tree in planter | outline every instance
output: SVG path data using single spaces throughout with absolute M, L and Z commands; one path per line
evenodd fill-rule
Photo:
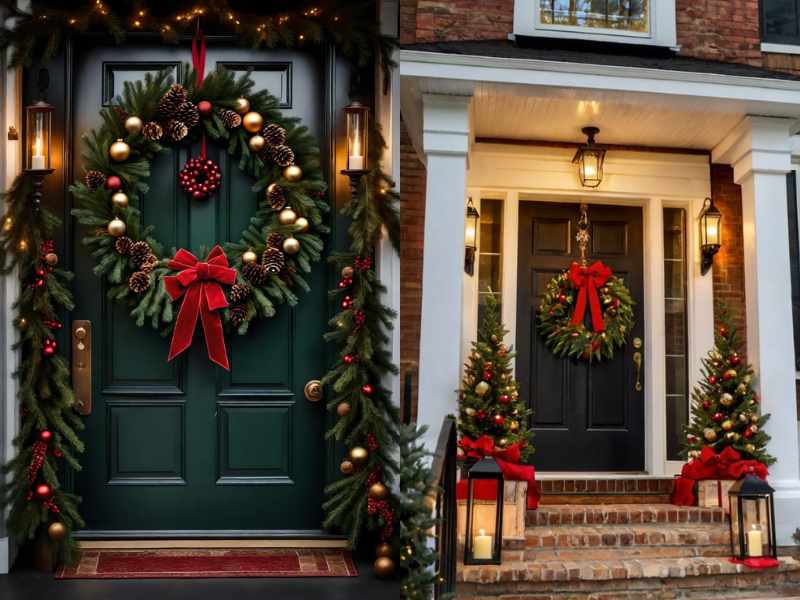
M 698 458 L 704 446 L 708 446 L 718 453 L 729 446 L 741 454 L 743 460 L 754 459 L 766 465 L 774 463 L 775 459 L 766 452 L 766 445 L 770 438 L 762 429 L 770 415 L 760 415 L 759 399 L 752 386 L 754 372 L 739 354 L 740 344 L 736 331 L 732 324 L 727 310 L 722 309 L 720 319 L 721 325 L 715 333 L 715 346 L 702 361 L 702 378 L 694 389 L 692 395 L 691 420 L 686 430 L 685 456 L 689 459 Z
M 526 424 L 531 412 L 519 398 L 518 383 L 512 376 L 511 363 L 515 355 L 502 341 L 507 332 L 500 319 L 498 301 L 494 294 L 487 294 L 485 312 L 479 327 L 477 341 L 473 342 L 471 352 L 467 362 L 460 395 L 460 410 L 458 426 L 460 436 L 474 441 L 485 435 L 493 439 L 495 447 L 502 449 L 518 444 L 523 462 L 527 462 L 534 450 L 530 440 L 532 434 Z

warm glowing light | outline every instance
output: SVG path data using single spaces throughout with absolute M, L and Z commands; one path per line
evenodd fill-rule
M 135 20 L 133 23 L 134 26 L 138 28 L 139 27 L 141 27 L 141 22 L 139 20 Z
M 28 243 L 25 239 L 21 239 L 18 244 L 18 250 L 21 251 L 27 251 L 28 247 Z
M 3 226 L 3 230 L 4 232 L 8 232 L 12 230 L 13 224 L 13 220 L 11 217 L 7 217 L 4 219 Z
M 138 13 L 139 16 L 142 17 L 145 15 L 145 11 L 141 10 Z

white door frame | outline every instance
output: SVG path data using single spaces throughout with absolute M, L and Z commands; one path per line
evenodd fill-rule
M 581 202 L 642 207 L 644 227 L 645 400 L 645 469 L 649 475 L 664 476 L 677 473 L 682 462 L 666 460 L 666 378 L 664 330 L 664 314 L 663 207 L 685 208 L 687 220 L 687 252 L 690 258 L 687 305 L 689 386 L 700 376 L 701 360 L 713 343 L 713 297 L 712 274 L 700 275 L 700 256 L 696 218 L 702 207 L 704 198 L 710 194 L 710 168 L 706 156 L 623 152 L 610 152 L 606 164 L 606 179 L 598 190 L 586 190 L 579 185 L 571 160 L 572 150 L 525 146 L 476 144 L 470 156 L 469 193 L 479 210 L 481 198 L 503 199 L 502 296 L 502 317 L 509 332 L 506 342 L 513 346 L 516 340 L 517 284 L 517 256 L 519 203 L 524 201 Z M 466 356 L 477 331 L 477 295 L 478 275 L 464 277 L 462 356 Z

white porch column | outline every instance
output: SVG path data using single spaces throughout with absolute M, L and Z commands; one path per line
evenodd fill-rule
M 469 96 L 423 95 L 423 147 L 427 170 L 421 317 L 418 410 L 418 423 L 428 425 L 429 429 L 425 442 L 433 450 L 444 416 L 456 412 L 461 360 L 462 277 L 464 264 L 464 234 L 467 157 L 469 146 Z
M 770 467 L 770 483 L 775 488 L 776 524 L 779 545 L 792 544 L 791 535 L 800 524 L 797 519 L 800 514 L 800 458 L 797 420 L 789 254 L 786 174 L 791 170 L 791 154 L 789 132 L 791 120 L 765 117 L 749 117 L 713 151 L 713 161 L 733 164 L 735 182 L 741 185 L 742 195 L 746 297 L 747 355 L 756 372 L 762 411 L 772 415 L 765 429 L 772 438 L 767 450 L 777 458 L 777 463 Z

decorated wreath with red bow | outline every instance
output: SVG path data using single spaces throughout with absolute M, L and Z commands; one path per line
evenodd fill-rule
M 549 349 L 558 357 L 571 357 L 589 361 L 607 360 L 613 358 L 615 350 L 624 346 L 634 325 L 634 301 L 623 280 L 615 275 L 609 267 L 600 261 L 589 264 L 572 263 L 569 269 L 556 276 L 548 282 L 537 312 L 536 327 Z

